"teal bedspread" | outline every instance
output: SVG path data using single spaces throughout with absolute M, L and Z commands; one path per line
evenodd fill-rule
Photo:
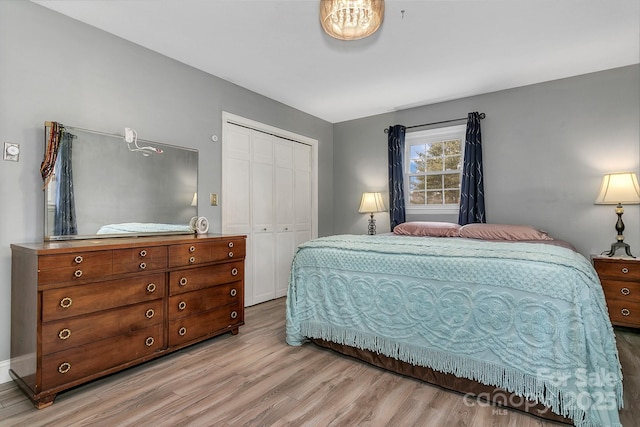
M 486 242 L 470 239 L 388 236 L 333 236 L 314 240 L 299 246 L 293 262 L 287 299 L 286 338 L 289 345 L 300 345 L 310 338 L 318 338 L 376 352 L 411 363 L 499 387 L 550 407 L 554 412 L 571 418 L 577 426 L 620 426 L 618 410 L 622 407 L 622 375 L 614 336 L 600 282 L 590 263 L 581 255 L 562 247 L 540 244 L 504 242 Z

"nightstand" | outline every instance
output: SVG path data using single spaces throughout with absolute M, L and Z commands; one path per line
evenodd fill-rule
M 640 328 L 640 259 L 625 257 L 619 257 L 615 258 L 602 256 L 592 256 L 593 264 L 602 284 L 608 308 L 611 321 L 613 325 Z

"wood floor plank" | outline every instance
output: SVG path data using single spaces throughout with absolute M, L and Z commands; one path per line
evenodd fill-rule
M 285 298 L 246 308 L 245 323 L 238 335 L 226 334 L 166 356 L 61 393 L 51 407 L 37 411 L 13 383 L 0 385 L 0 426 L 50 427 L 65 426 L 171 426 L 207 427 L 266 426 L 366 426 L 439 427 L 443 426 L 502 427 L 548 427 L 560 425 L 521 412 L 488 405 L 422 382 L 394 374 L 312 344 L 293 347 L 285 344 Z M 624 376 L 625 408 L 619 412 L 625 427 L 640 427 L 640 334 L 636 331 L 615 329 Z

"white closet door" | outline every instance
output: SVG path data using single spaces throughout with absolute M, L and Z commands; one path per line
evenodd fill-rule
M 276 267 L 275 285 L 276 298 L 287 294 L 289 274 L 294 252 L 295 227 L 294 214 L 294 143 L 288 140 L 277 138 L 274 147 L 276 169 L 275 180 L 275 222 L 276 236 L 275 241 Z
M 247 254 L 245 262 L 245 305 L 251 305 L 286 295 L 291 264 L 297 245 L 315 237 L 317 216 L 317 187 L 315 171 L 317 167 L 317 141 L 264 125 L 236 116 L 223 113 L 224 129 L 222 156 L 222 233 L 247 234 Z M 307 144 L 293 141 L 288 137 L 310 142 Z M 242 125 L 231 123 L 229 117 Z
M 251 177 L 252 242 L 253 264 L 253 303 L 259 303 L 276 298 L 275 285 L 276 254 L 274 252 L 274 241 L 275 237 L 274 220 L 274 137 L 257 131 L 251 131 L 252 164 Z
M 253 249 L 250 243 L 251 230 L 251 201 L 249 196 L 251 189 L 251 133 L 248 129 L 230 124 L 227 130 L 223 156 L 224 160 L 222 164 L 223 170 L 223 191 L 220 199 L 225 219 L 222 232 L 232 234 L 243 234 L 248 236 L 246 248 L 245 276 L 245 305 L 250 304 L 253 298 L 253 264 L 249 261 L 253 258 Z
M 295 237 L 294 242 L 296 246 L 312 239 L 312 151 L 310 146 L 302 143 L 297 143 L 293 145 L 294 151 L 294 201 L 295 223 Z

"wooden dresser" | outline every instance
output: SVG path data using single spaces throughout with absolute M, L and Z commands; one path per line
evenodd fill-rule
M 229 236 L 208 234 L 99 239 L 12 245 L 12 310 L 10 375 L 39 408 L 51 405 L 59 392 L 97 378 L 149 360 L 211 337 L 228 332 L 235 334 L 244 322 L 244 278 L 245 236 Z
M 640 259 L 628 258 L 614 258 L 603 256 L 593 256 L 592 260 L 602 284 L 612 324 L 622 326 L 640 328 Z

